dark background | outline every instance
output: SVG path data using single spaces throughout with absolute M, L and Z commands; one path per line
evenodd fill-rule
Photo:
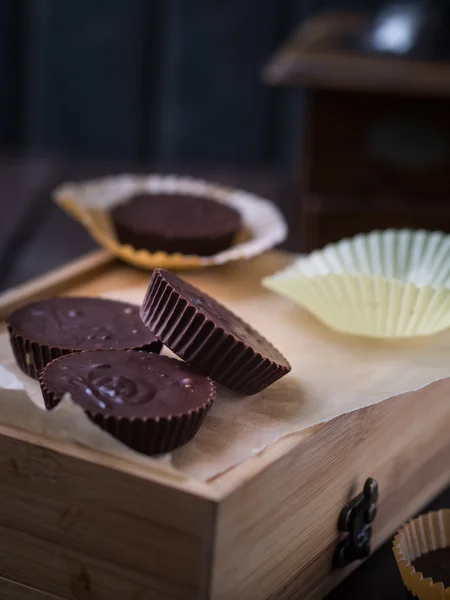
M 279 164 L 289 166 L 295 161 L 299 132 L 299 92 L 281 91 L 262 84 L 260 77 L 261 67 L 280 44 L 307 16 L 325 9 L 350 8 L 370 10 L 382 4 L 374 0 L 348 2 L 308 0 L 0 0 L 0 150 L 94 159 L 122 160 L 166 164 L 223 163 L 241 165 Z

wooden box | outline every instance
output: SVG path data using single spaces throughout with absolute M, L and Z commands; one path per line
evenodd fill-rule
M 0 424 L 0 597 L 9 600 L 144 600 L 156 598 L 191 599 L 300 599 L 321 598 L 356 566 L 357 562 L 343 570 L 332 570 L 332 557 L 338 540 L 337 521 L 342 506 L 363 487 L 366 477 L 377 478 L 380 488 L 379 512 L 374 524 L 373 550 L 388 538 L 398 526 L 450 482 L 450 406 L 448 402 L 450 381 L 444 379 L 427 387 L 339 417 L 327 423 L 285 438 L 207 483 L 152 472 L 88 449 Z M 56 293 L 99 294 L 111 289 L 143 283 L 149 275 L 111 261 L 102 251 L 2 296 L 0 305 L 2 318 L 15 306 L 31 298 Z M 211 290 L 218 275 L 214 269 L 209 276 Z M 274 254 L 271 259 L 282 265 L 284 257 Z

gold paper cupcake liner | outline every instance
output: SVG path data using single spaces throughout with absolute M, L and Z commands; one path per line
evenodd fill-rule
M 416 570 L 412 563 L 421 556 L 435 550 L 450 547 L 450 509 L 446 509 L 435 512 L 430 512 L 410 521 L 399 530 L 393 542 L 393 549 L 396 561 L 404 584 L 411 597 L 420 600 L 450 600 L 450 587 L 445 588 L 442 582 L 434 582 L 431 577 L 426 577 L 426 573 L 421 573 Z
M 58 205 L 87 229 L 93 239 L 115 256 L 133 265 L 144 269 L 165 268 L 171 270 L 200 268 L 253 257 L 284 241 L 287 234 L 287 226 L 281 213 L 273 203 L 250 193 L 187 177 L 151 175 L 147 176 L 121 175 L 113 177 L 76 183 L 65 183 L 53 191 L 53 198 Z M 118 204 L 126 202 L 135 195 L 140 193 L 166 194 L 183 194 L 200 197 L 206 197 L 229 205 L 240 212 L 243 226 L 231 247 L 212 256 L 183 255 L 179 253 L 151 252 L 145 249 L 137 249 L 118 241 L 109 211 Z

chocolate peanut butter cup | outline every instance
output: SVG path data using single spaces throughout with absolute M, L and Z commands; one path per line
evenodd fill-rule
M 254 394 L 264 389 L 289 372 L 291 368 L 288 362 L 277 349 L 250 326 L 218 302 L 174 274 L 158 268 L 153 273 L 148 290 L 141 308 L 141 316 L 144 322 L 160 341 L 178 356 L 199 370 L 227 388 L 246 395 Z
M 442 582 L 445 589 L 450 588 L 450 547 L 444 547 L 446 548 L 437 549 L 420 556 L 414 560 L 412 564 L 416 571 L 423 574 L 424 579 L 431 577 L 434 582 Z
M 166 453 L 190 441 L 198 431 L 215 397 L 215 387 L 210 379 L 201 375 L 182 361 L 152 353 L 114 350 L 95 350 L 76 353 L 58 358 L 47 365 L 39 378 L 46 407 L 50 409 L 56 406 L 65 394 L 69 394 L 73 402 L 80 406 L 94 423 L 136 451 L 149 455 Z
M 400 574 L 409 597 L 419 600 L 425 600 L 450 598 L 450 509 L 443 509 L 438 511 L 425 513 L 411 520 L 402 526 L 393 540 L 393 551 Z
M 98 298 L 66 297 L 57 297 L 28 304 L 13 312 L 8 319 L 8 327 L 12 348 L 19 367 L 28 375 L 36 379 L 46 364 L 57 357 L 79 351 L 93 349 L 123 349 L 142 350 L 150 352 L 160 352 L 162 345 L 141 321 L 139 314 L 139 307 L 131 304 Z
M 153 252 L 179 253 L 189 255 L 210 256 L 231 246 L 233 239 L 241 226 L 241 217 L 239 212 L 230 206 L 208 198 L 185 195 L 159 194 L 160 195 L 144 194 L 133 197 L 127 202 L 112 209 L 111 214 L 118 239 L 123 244 L 127 244 L 136 249 L 146 249 Z

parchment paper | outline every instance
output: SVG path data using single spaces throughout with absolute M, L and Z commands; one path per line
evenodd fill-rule
M 290 360 L 293 368 L 289 375 L 256 396 L 240 398 L 223 389 L 219 389 L 217 398 L 201 430 L 193 441 L 169 456 L 153 459 L 136 454 L 94 426 L 81 411 L 65 400 L 59 408 L 51 413 L 43 412 L 38 384 L 22 374 L 15 365 L 6 335 L 0 337 L 0 421 L 34 432 L 94 448 L 102 452 L 147 464 L 149 469 L 162 468 L 204 481 L 213 477 L 259 452 L 280 438 L 346 413 L 396 395 L 421 388 L 437 380 L 450 376 L 450 330 L 438 335 L 412 340 L 386 342 L 342 335 L 328 330 L 307 312 L 275 294 L 262 290 L 251 294 L 244 294 L 226 302 L 229 307 L 251 323 L 275 344 Z M 140 303 L 144 293 L 144 286 L 108 294 L 114 298 Z

